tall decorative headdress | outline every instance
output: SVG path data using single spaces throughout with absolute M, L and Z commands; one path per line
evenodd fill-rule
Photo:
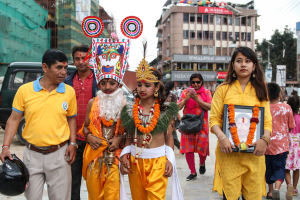
M 144 81 L 153 82 L 159 82 L 158 78 L 153 74 L 150 67 L 148 63 L 145 59 L 147 46 L 147 41 L 143 44 L 144 52 L 144 57 L 140 63 L 139 66 L 136 71 L 136 75 L 137 81 L 139 81 L 146 82 Z

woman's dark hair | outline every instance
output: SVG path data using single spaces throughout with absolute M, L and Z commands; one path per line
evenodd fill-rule
M 170 93 L 170 92 L 175 86 L 174 82 L 170 81 L 168 81 L 165 85 L 165 96 L 168 97 Z
M 204 80 L 201 74 L 199 73 L 195 73 L 191 75 L 190 78 L 190 83 L 194 78 L 198 78 L 201 82 L 201 84 L 200 88 L 203 86 L 204 82 Z
M 62 51 L 54 49 L 50 49 L 52 50 L 47 50 L 44 54 L 42 58 L 42 63 L 46 63 L 49 69 L 54 63 L 55 65 L 57 61 L 60 62 L 68 62 L 68 58 L 67 57 Z
M 269 98 L 271 100 L 276 100 L 278 98 L 281 91 L 280 86 L 278 84 L 274 83 L 268 83 L 267 86 Z
M 262 69 L 258 61 L 257 57 L 255 53 L 251 48 L 247 47 L 238 47 L 234 52 L 232 56 L 227 74 L 224 84 L 232 85 L 233 83 L 237 78 L 238 77 L 233 77 L 234 72 L 233 67 L 233 63 L 235 62 L 236 56 L 239 54 L 237 53 L 241 53 L 245 56 L 252 61 L 255 66 L 255 70 L 254 70 L 253 74 L 255 74 L 255 78 L 252 77 L 252 74 L 250 79 L 251 85 L 255 88 L 257 99 L 258 97 L 259 101 L 264 101 L 264 100 L 268 101 L 268 94 L 266 86 L 264 80 L 264 74 Z
M 287 103 L 289 105 L 290 105 L 293 112 L 293 114 L 298 114 L 299 110 L 299 97 L 295 95 L 293 95 L 289 97 Z
M 166 100 L 165 89 L 163 82 L 161 82 L 162 75 L 160 71 L 158 69 L 152 68 L 150 70 L 154 76 L 155 75 L 158 78 L 156 79 L 160 81 L 154 83 L 155 87 L 159 84 L 160 85 L 160 89 L 158 91 L 158 97 L 157 97 L 159 101 L 160 105 L 160 107 L 162 111 L 166 109 L 166 106 L 165 108 L 164 104 Z M 140 98 L 140 97 L 137 92 L 137 88 L 134 90 L 133 91 L 134 96 L 135 94 L 135 98 Z

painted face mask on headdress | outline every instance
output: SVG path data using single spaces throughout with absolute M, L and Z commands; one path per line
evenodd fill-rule
M 97 84 L 101 80 L 105 78 L 111 78 L 121 83 L 128 63 L 130 44 L 130 39 L 121 39 L 99 38 L 94 38 L 92 41 L 92 55 L 89 62 L 89 66 L 94 69 L 95 74 L 97 79 Z

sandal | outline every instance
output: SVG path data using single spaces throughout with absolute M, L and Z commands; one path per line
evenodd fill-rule
M 293 198 L 293 189 L 294 189 L 292 184 L 288 184 L 287 188 L 286 197 L 287 200 L 292 200 Z
M 293 191 L 293 196 L 297 196 L 298 195 L 298 191 L 299 190 L 295 189 Z
M 268 195 L 271 193 L 269 192 L 268 191 L 266 198 L 267 199 L 272 199 L 272 196 Z

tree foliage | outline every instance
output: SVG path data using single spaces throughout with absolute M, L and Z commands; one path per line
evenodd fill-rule
M 297 45 L 297 39 L 293 37 L 295 33 L 291 29 L 286 26 L 284 32 L 280 32 L 277 28 L 271 37 L 271 38 L 270 42 L 274 44 L 274 47 L 271 47 L 270 56 L 270 61 L 272 68 L 272 79 L 275 80 L 276 76 L 276 65 L 286 65 L 286 73 L 287 79 L 292 79 L 297 77 L 297 63 L 296 59 L 297 49 L 296 51 Z M 263 43 L 257 44 L 256 50 L 257 48 L 257 50 L 262 52 L 262 63 L 261 63 L 264 69 L 265 69 L 267 65 L 268 55 L 268 44 L 264 38 L 262 42 Z M 283 52 L 285 48 L 285 55 L 283 58 Z

